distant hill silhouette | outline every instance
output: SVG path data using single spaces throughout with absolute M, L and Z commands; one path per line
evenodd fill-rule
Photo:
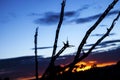
M 108 66 L 102 67 L 97 67 L 89 69 L 90 70 L 83 71 L 72 73 L 64 73 L 64 74 L 57 77 L 56 76 L 56 80 L 120 80 L 120 61 L 115 65 Z M 34 80 L 36 79 L 32 79 L 30 80 Z
M 34 60 L 34 56 L 25 56 L 23 57 L 12 58 L 6 59 L 0 59 L 0 77 L 4 78 L 6 77 L 10 77 L 10 79 L 14 80 L 14 79 L 22 77 L 29 77 L 34 76 L 35 68 L 34 63 L 35 65 Z M 86 62 L 91 60 L 95 60 L 100 63 L 104 62 L 119 61 L 120 61 L 120 48 L 116 48 L 118 49 L 107 51 L 108 52 L 103 52 L 95 53 L 90 55 L 85 59 L 82 61 L 86 61 Z M 49 60 L 50 62 L 50 57 L 46 58 L 45 58 L 41 56 L 38 57 L 39 65 L 39 74 L 42 74 L 47 66 L 48 66 Z M 63 55 L 65 56 L 61 56 L 57 59 L 56 64 L 66 64 L 73 60 L 74 55 Z M 80 75 L 80 74 L 84 76 L 87 73 L 81 72 L 79 73 L 75 73 L 71 75 Z M 102 69 L 103 70 L 105 69 L 103 68 L 104 69 L 101 68 L 99 69 L 98 70 L 98 71 Z M 91 74 L 90 78 L 92 76 L 92 72 Z M 95 71 L 94 74 L 95 72 L 97 76 L 97 74 Z M 109 70 L 111 68 L 110 66 Z M 91 71 L 92 70 L 88 71 L 91 72 Z M 114 69 L 114 66 L 113 67 Z

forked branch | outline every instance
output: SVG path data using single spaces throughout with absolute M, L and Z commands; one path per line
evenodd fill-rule
M 67 0 L 63 0 L 61 9 L 60 18 L 56 32 L 55 40 L 53 48 L 52 58 L 54 56 L 56 52 L 58 39 L 61 26 L 63 21 L 64 13 L 64 9 L 66 1 Z
M 61 72 L 62 71 L 64 72 L 65 69 L 69 67 L 69 69 L 70 73 L 72 69 L 73 70 L 75 64 L 79 62 L 88 56 L 92 51 L 103 39 L 107 37 L 113 28 L 115 24 L 115 23 L 118 19 L 120 15 L 120 11 L 119 13 L 115 19 L 113 21 L 111 26 L 109 27 L 111 28 L 108 28 L 106 33 L 99 39 L 97 41 L 88 51 L 88 52 L 85 53 L 84 51 L 83 53 L 85 54 L 81 55 L 80 55 L 82 52 L 84 45 L 85 45 L 87 40 L 92 32 L 93 31 L 95 30 L 100 23 L 106 16 L 115 5 L 118 1 L 119 0 L 114 0 L 107 8 L 103 13 L 98 19 L 93 26 L 88 29 L 90 30 L 88 30 L 83 38 L 83 39 L 79 45 L 75 56 L 73 62 L 72 62 L 69 64 L 63 67 L 63 68 L 56 72 L 54 69 L 55 67 L 54 63 L 55 61 L 66 48 L 70 47 L 69 42 L 68 44 L 68 40 L 65 44 L 64 42 L 64 45 L 58 52 L 57 54 L 56 52 L 58 39 L 61 26 L 63 21 L 64 13 L 64 9 L 66 1 L 67 0 L 63 0 L 61 8 L 60 18 L 56 31 L 55 40 L 54 42 L 52 55 L 51 60 L 48 66 L 48 67 L 42 77 L 42 80 L 49 80 L 45 78 L 54 79 L 53 77 L 55 77 L 54 74 L 57 73 Z M 52 74 L 54 75 L 51 75 Z M 53 78 L 50 78 L 51 77 Z
M 55 41 L 54 42 L 52 55 L 51 60 L 47 68 L 42 77 L 42 80 L 44 80 L 46 76 L 50 75 L 49 74 L 50 72 L 51 74 L 51 72 L 55 65 L 54 66 L 54 62 L 56 59 L 55 54 L 56 54 L 57 44 L 60 30 L 63 20 L 64 14 L 64 9 L 66 1 L 67 0 L 63 0 L 62 5 L 61 3 L 62 7 L 61 5 L 60 19 L 56 30 Z M 58 57 L 60 55 L 62 51 L 63 51 L 65 50 L 60 50 L 60 51 L 57 55 Z
M 69 45 L 69 43 L 67 39 L 66 43 L 63 43 L 64 45 L 54 57 L 53 63 L 54 61 L 55 63 L 55 61 L 60 55 L 63 51 L 69 47 L 73 47 L 73 45 Z
M 108 28 L 106 33 L 99 39 L 97 41 L 88 51 L 88 52 L 85 53 L 79 58 L 74 61 L 72 61 L 74 62 L 68 65 L 69 67 L 70 65 L 70 69 L 69 70 L 71 71 L 76 63 L 80 62 L 82 60 L 87 57 L 98 44 L 102 42 L 101 41 L 107 37 L 108 36 L 115 25 L 117 20 L 118 20 L 120 16 L 120 11 L 117 16 L 113 21 L 110 27 L 111 28 Z
M 104 12 L 99 18 L 93 26 L 91 27 L 90 28 L 86 33 L 78 48 L 76 55 L 74 59 L 74 61 L 78 59 L 80 56 L 81 51 L 83 47 L 86 43 L 87 40 L 91 33 L 99 24 L 105 17 L 114 6 L 118 1 L 119 0 L 114 0 L 108 7 Z

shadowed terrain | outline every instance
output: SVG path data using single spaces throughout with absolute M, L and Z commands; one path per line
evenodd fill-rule
M 25 56 L 23 57 L 13 58 L 5 59 L 1 59 L 0 61 L 0 65 L 3 65 L 1 66 L 0 67 L 0 77 L 4 78 L 5 77 L 10 77 L 11 80 L 16 80 L 19 79 L 17 80 L 21 79 L 22 80 L 24 78 L 26 78 L 26 79 L 27 80 L 27 78 L 31 78 L 32 77 L 36 74 L 33 73 L 35 73 L 34 58 L 34 56 Z M 94 61 L 96 65 L 97 63 L 98 65 L 111 63 L 110 65 L 115 62 L 115 63 L 119 61 L 120 61 L 120 48 L 118 48 L 116 49 L 104 52 L 94 53 L 90 55 L 81 62 L 83 62 L 87 63 L 88 65 L 90 61 Z M 50 61 L 50 57 L 46 58 L 40 56 L 38 57 L 39 65 L 39 75 L 40 75 L 44 72 L 48 65 Z M 56 61 L 56 65 L 63 64 L 63 65 L 67 64 L 73 60 L 74 56 L 75 55 L 63 55 L 65 56 L 60 56 Z M 83 73 L 84 73 L 83 75 L 86 76 L 84 75 L 88 73 L 85 73 L 86 71 L 84 72 L 79 72 L 75 73 L 71 73 L 74 75 L 79 74 L 77 75 L 81 74 L 82 77 L 82 74 Z M 101 69 L 103 68 L 98 68 L 98 70 Z M 94 76 L 92 73 L 91 76 Z M 91 63 L 90 67 L 92 65 Z M 88 69 L 89 73 L 91 70 L 89 71 Z M 120 72 L 119 70 L 116 71 L 119 71 Z M 114 72 L 116 72 L 115 70 Z M 102 74 L 101 76 L 103 76 Z

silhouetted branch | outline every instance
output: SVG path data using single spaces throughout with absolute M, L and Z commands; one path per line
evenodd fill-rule
M 55 55 L 57 46 L 58 38 L 61 26 L 63 21 L 64 13 L 64 9 L 66 0 L 63 0 L 61 9 L 60 18 L 56 32 L 55 40 L 54 44 L 53 49 L 52 57 Z
M 120 15 L 120 11 L 117 16 L 113 21 L 112 24 L 108 30 L 107 28 L 107 32 L 94 44 L 89 50 L 86 54 L 86 55 L 91 53 L 94 48 L 106 37 L 108 36 L 110 32 L 113 28 L 116 23 L 115 22 L 119 19 Z
M 113 21 L 112 24 L 108 30 L 107 28 L 107 32 L 98 40 L 97 41 L 89 50 L 88 52 L 84 53 L 81 57 L 74 61 L 72 61 L 74 62 L 69 65 L 70 67 L 71 65 L 70 70 L 70 72 L 73 68 L 73 65 L 74 65 L 82 60 L 88 56 L 92 51 L 103 39 L 107 37 L 113 28 L 115 24 L 115 23 L 118 19 L 120 16 L 120 11 L 117 16 Z
M 63 21 L 64 13 L 64 9 L 66 0 L 63 0 L 61 8 L 60 18 L 56 32 L 55 40 L 53 48 L 52 58 L 51 59 L 50 66 L 54 65 L 54 57 L 56 53 L 57 45 L 59 34 L 61 26 Z
M 104 12 L 99 18 L 96 22 L 86 33 L 78 48 L 76 55 L 74 59 L 75 60 L 77 60 L 79 57 L 82 49 L 86 42 L 88 38 L 91 33 L 98 25 L 105 17 L 114 6 L 118 1 L 119 0 L 114 0 L 108 7 Z
M 57 45 L 59 34 L 61 26 L 63 21 L 64 13 L 64 9 L 66 1 L 67 0 L 63 0 L 62 4 L 60 5 L 62 5 L 61 8 L 60 18 L 56 31 L 55 39 L 53 49 L 51 60 L 48 66 L 48 67 L 42 77 L 42 80 L 44 80 L 47 75 L 48 77 L 49 72 L 50 74 L 51 72 L 54 67 L 54 65 L 55 57 L 54 57 L 56 53 Z M 65 49 L 61 50 L 59 51 L 61 52 L 65 51 L 63 50 Z M 56 55 L 59 56 L 59 54 L 62 54 L 60 53 Z
M 55 63 L 55 61 L 65 49 L 71 46 L 71 44 L 70 46 L 68 41 L 67 40 L 65 44 L 64 42 L 64 45 L 54 57 L 53 63 L 54 61 Z
M 78 48 L 76 55 L 73 61 L 73 62 L 68 65 L 67 65 L 63 68 L 63 72 L 66 68 L 70 67 L 69 68 L 70 73 L 74 67 L 74 65 L 88 56 L 88 54 L 83 53 L 85 54 L 80 57 L 80 54 L 83 49 L 82 49 L 86 42 L 91 33 L 98 25 L 105 17 L 114 6 L 118 1 L 119 0 L 114 0 L 103 13 L 92 27 L 90 27 L 90 28 L 86 33 Z M 114 22 L 116 20 L 115 18 Z M 94 47 L 95 46 L 91 47 L 94 48 Z M 108 29 L 108 31 L 109 31 L 109 30 Z M 108 34 L 109 34 L 109 33 L 108 32 Z M 99 41 L 98 40 L 98 42 L 99 42 Z M 91 50 L 90 51 L 91 53 Z
M 37 53 L 37 40 L 38 32 L 38 28 L 37 26 L 36 31 L 34 37 L 35 50 L 35 68 L 36 72 L 35 70 L 36 74 L 36 80 L 38 80 L 38 66 Z

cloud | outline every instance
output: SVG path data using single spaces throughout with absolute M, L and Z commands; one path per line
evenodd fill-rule
M 101 49 L 105 48 L 104 49 L 106 48 L 109 47 L 116 48 L 114 47 L 119 46 L 120 42 L 119 38 L 118 40 L 111 40 L 102 42 L 98 45 L 96 47 L 94 50 Z M 89 44 L 85 45 L 85 47 L 90 47 L 94 45 L 95 44 Z M 89 48 L 88 48 L 84 50 L 89 50 Z M 108 49 L 106 49 L 106 50 L 107 50 Z
M 95 15 L 82 18 L 80 18 L 70 21 L 72 22 L 76 22 L 77 24 L 81 23 L 85 23 L 93 21 L 100 17 L 101 14 L 102 16 L 102 13 L 98 14 Z M 108 13 L 107 17 L 113 15 L 117 14 L 119 11 L 117 10 L 113 11 L 112 11 Z
M 74 15 L 78 12 L 74 11 L 69 11 L 64 13 L 65 17 L 71 17 L 76 16 Z
M 105 34 L 94 34 L 90 36 L 99 36 L 97 37 L 102 36 Z M 110 33 L 109 36 L 111 36 L 115 35 L 115 33 Z
M 47 14 L 46 12 L 42 18 L 39 18 L 34 21 L 36 24 L 53 24 L 57 23 L 59 18 L 59 14 L 54 12 L 47 12 Z
M 58 23 L 59 19 L 60 13 L 56 12 L 47 12 L 43 14 L 35 13 L 30 14 L 30 16 L 44 16 L 42 17 L 41 17 L 35 20 L 34 21 L 35 24 L 44 24 L 45 25 L 54 24 Z M 79 13 L 84 10 L 87 9 L 88 9 L 89 5 L 84 5 L 83 7 L 75 11 L 65 11 L 64 16 L 64 21 L 66 21 L 70 19 L 71 18 L 73 18 L 80 15 Z
M 88 4 L 84 4 L 86 5 L 83 5 L 83 7 L 78 9 L 79 10 L 72 11 L 68 11 L 66 12 L 65 10 L 65 16 L 69 16 L 68 17 L 73 15 L 78 12 L 80 12 L 89 8 L 90 6 Z M 44 14 L 38 13 L 33 12 L 33 13 L 28 14 L 28 16 L 42 16 L 47 13 L 49 13 L 49 12 L 43 13 Z M 50 12 L 51 13 L 55 13 L 57 12 Z M 56 14 L 60 15 L 59 14 L 59 13 Z
M 91 60 L 95 61 L 94 60 L 98 62 L 98 63 L 109 62 L 119 61 L 120 60 L 119 56 L 120 58 L 120 47 L 117 47 L 119 48 L 108 50 L 110 51 L 98 52 L 97 54 L 95 53 L 88 56 L 85 60 L 86 61 Z
M 34 22 L 37 24 L 44 24 L 45 25 L 54 24 L 58 23 L 59 19 L 60 13 L 52 12 L 48 12 L 44 13 L 43 17 L 41 17 L 35 20 Z M 68 17 L 71 18 L 69 17 L 74 17 L 76 13 L 75 11 L 68 11 L 64 13 L 65 17 L 64 15 L 64 20 L 68 18 Z
M 54 47 L 52 46 L 49 46 L 45 47 L 37 47 L 37 49 L 49 49 Z M 33 51 L 35 48 L 32 48 Z
M 119 38 L 118 40 L 113 40 L 105 41 L 99 44 L 99 46 L 103 46 L 111 44 L 120 42 Z
M 75 22 L 77 24 L 81 23 L 85 23 L 93 21 L 100 17 L 100 16 L 102 13 L 91 16 L 86 17 L 82 18 L 75 18 L 78 17 L 80 14 L 80 12 L 86 9 L 88 9 L 89 6 L 87 5 L 75 11 L 66 11 L 64 14 L 64 22 L 69 22 L 67 23 Z M 60 13 L 56 12 L 47 12 L 43 14 L 35 13 L 30 14 L 33 16 L 38 16 L 41 18 L 39 18 L 35 20 L 34 21 L 35 24 L 50 25 L 57 24 L 59 20 Z M 113 15 L 117 14 L 117 13 L 120 11 L 117 10 L 109 12 L 109 15 L 108 13 L 107 17 Z M 42 17 L 40 17 L 41 15 Z

